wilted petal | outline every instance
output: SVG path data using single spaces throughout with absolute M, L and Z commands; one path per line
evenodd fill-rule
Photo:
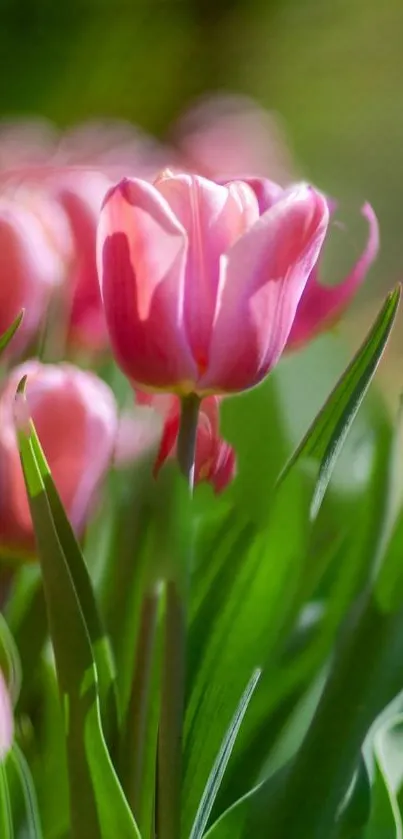
M 124 180 L 107 195 L 101 214 L 97 243 L 98 255 L 98 269 L 106 318 L 113 349 L 122 369 L 134 383 L 158 389 L 176 389 L 179 382 L 184 384 L 195 381 L 197 370 L 192 357 L 184 327 L 184 302 L 187 235 L 167 203 L 158 191 L 146 182 L 135 180 Z
M 200 389 L 230 392 L 245 389 L 258 383 L 276 363 L 282 353 L 290 331 L 298 304 L 323 242 L 328 222 L 328 211 L 324 198 L 313 190 L 304 186 L 289 193 L 285 199 L 276 203 L 246 234 L 238 240 L 224 259 L 207 373 L 199 382 Z
M 295 349 L 309 341 L 340 318 L 364 280 L 370 266 L 376 257 L 379 246 L 379 232 L 377 218 L 371 206 L 366 202 L 361 211 L 363 216 L 367 219 L 369 226 L 369 234 L 366 246 L 349 275 L 340 284 L 331 287 L 322 285 L 318 279 L 318 266 L 313 269 L 299 304 L 294 321 L 287 343 L 287 350 Z

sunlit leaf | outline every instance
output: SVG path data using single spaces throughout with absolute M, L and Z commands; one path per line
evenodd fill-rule
M 378 366 L 389 337 L 397 312 L 401 291 L 400 285 L 389 294 L 370 332 L 337 384 L 301 442 L 286 465 L 279 480 L 284 480 L 292 467 L 298 462 L 306 458 L 319 461 L 319 466 L 314 493 L 311 504 L 311 516 L 315 517 L 320 507 L 330 479 L 338 455 Z

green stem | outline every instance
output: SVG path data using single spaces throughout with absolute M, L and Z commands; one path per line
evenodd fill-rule
M 178 839 L 180 832 L 182 766 L 182 737 L 184 706 L 185 666 L 186 644 L 186 611 L 185 598 L 186 586 L 181 586 L 180 571 L 174 579 L 169 579 L 166 584 L 165 621 L 165 631 L 162 669 L 161 706 L 158 757 L 158 818 L 157 831 L 158 839 Z M 200 400 L 194 393 L 182 399 L 182 413 L 177 448 L 177 457 L 180 469 L 188 482 L 190 494 L 193 492 L 197 425 Z
M 193 493 L 194 479 L 194 471 L 197 425 L 200 402 L 200 398 L 195 394 L 191 394 L 182 399 L 182 404 L 181 419 L 177 447 L 177 457 L 179 466 L 189 485 L 190 492 Z

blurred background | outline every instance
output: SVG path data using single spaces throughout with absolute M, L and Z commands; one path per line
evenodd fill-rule
M 140 0 L 73 0 L 63 5 L 49 0 L 1 0 L 2 20 L 0 35 L 0 116 L 6 119 L 44 117 L 61 129 L 99 117 L 127 120 L 164 142 L 171 141 L 178 121 L 202 94 L 225 91 L 248 96 L 276 116 L 275 131 L 278 141 L 268 153 L 274 179 L 281 168 L 291 169 L 293 175 L 310 179 L 339 202 L 345 231 L 336 232 L 329 246 L 325 281 L 338 280 L 362 249 L 365 235 L 364 223 L 357 211 L 366 199 L 374 206 L 381 226 L 381 252 L 342 329 L 354 348 L 370 323 L 382 295 L 403 276 L 403 206 L 400 187 L 403 180 L 403 56 L 401 48 L 403 29 L 403 4 L 398 0 L 380 3 L 363 0 Z M 382 376 L 387 388 L 400 386 L 400 337 L 397 329 L 388 354 L 396 358 L 396 365 L 383 365 Z

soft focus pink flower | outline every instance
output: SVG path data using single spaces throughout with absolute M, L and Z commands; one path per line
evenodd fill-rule
M 35 197 L 39 191 L 44 192 L 55 207 L 55 218 L 63 216 L 65 225 L 70 230 L 71 250 L 64 299 L 65 306 L 63 314 L 66 322 L 60 325 L 69 343 L 93 351 L 104 350 L 108 345 L 108 338 L 100 296 L 96 267 L 96 228 L 103 197 L 114 181 L 128 173 L 146 178 L 153 177 L 171 155 L 164 147 L 143 132 L 122 121 L 95 121 L 74 127 L 59 136 L 53 127 L 43 120 L 13 122 L 0 124 L 0 188 L 18 190 L 23 186 L 26 194 Z
M 3 762 L 7 754 L 10 750 L 13 744 L 14 730 L 13 711 L 10 696 L 3 674 L 0 669 L 0 762 Z
M 27 375 L 26 395 L 29 411 L 33 419 L 53 476 L 71 523 L 77 533 L 81 534 L 91 512 L 98 489 L 111 460 L 117 431 L 117 415 L 114 397 L 108 386 L 94 375 L 67 364 L 56 365 L 44 365 L 35 360 L 15 368 L 9 377 L 0 396 L 0 547 L 13 550 L 32 551 L 34 547 L 34 535 L 16 440 L 14 417 L 15 393 L 22 376 Z
M 232 179 L 241 178 L 246 175 L 264 176 L 269 175 L 274 179 L 284 184 L 294 180 L 294 165 L 278 115 L 265 110 L 252 100 L 247 97 L 236 94 L 217 94 L 207 95 L 193 105 L 180 119 L 173 130 L 173 141 L 181 154 L 183 165 L 207 177 Z
M 319 282 L 319 262 L 313 267 L 300 300 L 287 342 L 286 350 L 294 350 L 305 344 L 340 319 L 363 282 L 370 266 L 377 256 L 379 245 L 379 232 L 377 218 L 371 206 L 367 202 L 360 211 L 370 226 L 366 246 L 348 275 L 342 282 L 334 286 L 325 286 Z M 258 201 L 260 213 L 264 213 L 281 201 L 291 188 L 284 190 L 276 184 L 266 179 L 248 178 L 247 182 L 254 191 Z M 331 213 L 336 209 L 333 201 L 327 201 Z
M 92 171 L 72 171 L 54 179 L 54 194 L 67 216 L 71 228 L 74 245 L 74 253 L 66 291 L 66 304 L 68 325 L 67 330 L 67 339 L 69 343 L 95 351 L 103 350 L 108 344 L 108 336 L 101 299 L 96 264 L 96 231 L 103 198 L 110 187 L 110 181 L 102 172 Z
M 196 442 L 194 483 L 209 482 L 217 493 L 221 492 L 234 478 L 236 474 L 236 456 L 233 447 L 219 436 L 219 398 L 215 396 L 210 396 L 202 400 L 199 411 Z M 150 394 L 136 391 L 136 398 L 137 404 L 151 408 L 162 417 L 163 423 L 162 433 L 153 473 L 158 476 L 160 469 L 167 459 L 175 455 L 180 423 L 180 400 L 176 395 L 158 394 Z
M 224 186 L 197 176 L 165 173 L 152 185 L 140 180 L 124 180 L 109 192 L 103 207 L 98 232 L 98 267 L 107 323 L 114 354 L 123 371 L 134 384 L 143 389 L 202 394 L 235 392 L 252 387 L 261 381 L 278 361 L 287 341 L 299 302 L 324 240 L 328 221 L 328 211 L 325 199 L 311 187 L 301 185 L 289 190 L 269 209 L 261 214 L 255 193 L 248 184 L 236 180 Z
M 52 293 L 65 279 L 71 254 L 71 241 L 70 232 L 64 215 L 57 204 L 40 191 L 32 192 L 21 188 L 9 189 L 0 195 L 0 335 L 8 328 L 21 309 L 25 308 L 25 316 L 22 325 L 10 347 L 13 354 L 23 348 L 41 325 Z

